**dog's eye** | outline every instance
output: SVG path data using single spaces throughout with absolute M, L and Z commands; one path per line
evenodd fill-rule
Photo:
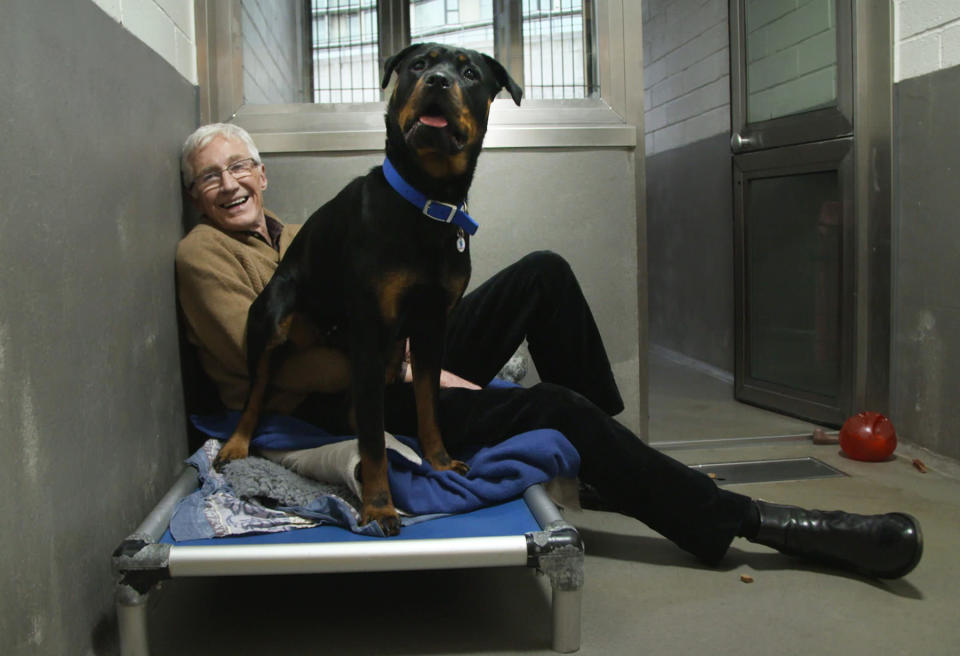
M 411 70 L 415 72 L 420 72 L 424 70 L 427 66 L 426 61 L 422 59 L 417 59 L 419 60 L 414 61 L 411 66 Z
M 474 81 L 479 79 L 480 75 L 478 70 L 471 67 L 469 67 L 463 70 L 463 77 L 468 80 Z

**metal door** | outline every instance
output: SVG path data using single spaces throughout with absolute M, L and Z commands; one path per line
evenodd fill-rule
M 740 400 L 821 423 L 838 424 L 854 410 L 856 391 L 856 250 L 854 96 L 854 48 L 851 0 L 730 0 L 732 137 L 735 212 L 736 338 L 735 395 Z

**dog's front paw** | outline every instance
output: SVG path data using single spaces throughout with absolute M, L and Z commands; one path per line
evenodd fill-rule
M 362 517 L 362 522 L 364 525 L 372 521 L 376 521 L 380 526 L 383 531 L 384 535 L 388 537 L 398 535 L 401 527 L 399 516 L 392 504 L 388 506 L 378 506 L 365 504 L 363 508 Z
M 433 468 L 438 471 L 454 471 L 462 475 L 466 475 L 470 468 L 467 464 L 461 461 L 452 458 L 444 452 L 439 454 L 435 454 L 431 457 L 427 458 Z
M 214 470 L 221 473 L 223 468 L 229 461 L 244 459 L 249 456 L 249 442 L 236 438 L 232 438 L 224 444 L 214 460 L 213 465 Z
M 466 475 L 469 471 L 469 466 L 465 463 L 461 461 L 457 460 L 451 460 L 450 469 L 462 475 Z

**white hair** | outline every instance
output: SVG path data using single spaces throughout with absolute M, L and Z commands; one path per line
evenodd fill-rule
M 261 162 L 259 152 L 248 132 L 240 126 L 229 123 L 214 123 L 200 126 L 186 139 L 181 152 L 181 171 L 184 185 L 188 186 L 193 182 L 194 174 L 192 159 L 195 153 L 218 137 L 238 140 L 244 143 L 253 159 L 259 164 Z

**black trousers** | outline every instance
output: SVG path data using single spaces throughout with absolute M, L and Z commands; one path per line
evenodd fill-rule
M 711 564 L 721 559 L 750 509 L 750 498 L 718 488 L 711 479 L 650 447 L 611 416 L 624 408 L 595 321 L 571 268 L 559 255 L 537 251 L 503 270 L 463 298 L 448 321 L 444 368 L 481 385 L 491 380 L 525 338 L 542 382 L 528 389 L 440 390 L 439 420 L 446 448 L 454 455 L 467 447 L 495 443 L 522 432 L 539 428 L 552 428 L 564 433 L 581 455 L 580 479 L 593 486 L 609 504 L 641 521 L 686 550 Z M 384 413 L 386 430 L 396 434 L 416 435 L 416 408 L 411 385 L 398 384 L 386 388 Z M 344 400 L 341 396 L 311 395 L 294 414 L 332 430 L 344 430 Z

